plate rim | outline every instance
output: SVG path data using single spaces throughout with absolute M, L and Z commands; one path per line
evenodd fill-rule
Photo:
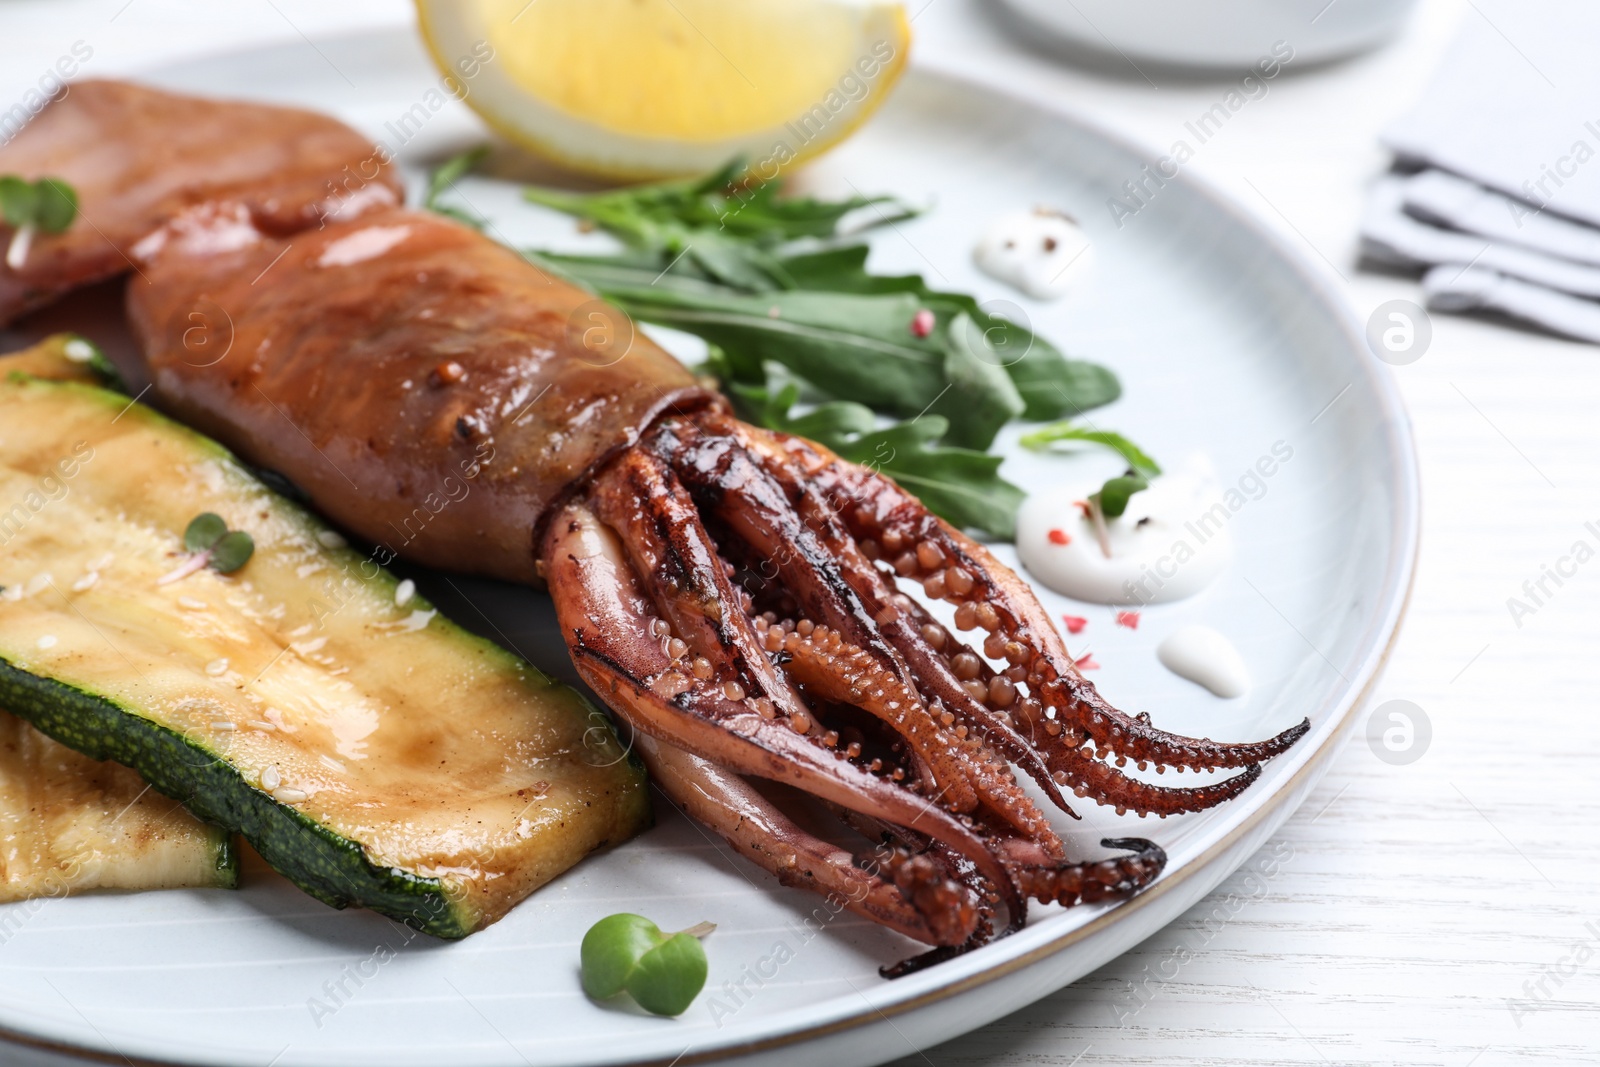
M 1386 571 L 1371 642 L 1341 697 L 1330 728 L 1318 746 L 1296 755 L 1300 765 L 1189 863 L 1129 899 L 1021 954 L 1000 959 L 973 974 L 890 1004 L 871 1004 L 843 1017 L 672 1058 L 650 1057 L 609 1061 L 611 1067 L 688 1067 L 755 1055 L 858 1029 L 940 1003 L 1023 970 L 1139 913 L 1194 877 L 1211 870 L 1218 858 L 1283 807 L 1302 785 L 1309 788 L 1324 772 L 1389 663 L 1412 600 L 1421 545 L 1421 492 L 1420 467 L 1411 418 L 1393 374 L 1358 355 L 1355 370 L 1369 382 L 1383 409 L 1384 443 L 1397 484 Z M 1348 298 L 1333 281 L 1331 265 L 1321 266 L 1212 177 L 1185 172 L 1192 192 L 1275 254 L 1333 317 L 1352 352 L 1366 352 L 1367 345 Z M 1011 106 L 1065 122 L 1144 162 L 1154 164 L 1160 149 L 1054 97 L 1032 96 L 992 75 L 951 62 L 932 61 L 912 56 L 907 80 L 927 80 L 977 88 Z M 69 1056 L 81 1062 L 156 1067 L 193 1067 L 197 1060 L 152 1059 L 115 1050 L 110 1052 L 18 1030 L 0 1021 L 0 1039 L 27 1048 Z M 278 49 L 293 43 L 288 38 L 199 51 L 162 65 L 177 66 Z M 316 36 L 323 42 L 407 35 L 412 27 L 398 25 Z M 128 71 L 130 77 L 158 76 L 158 69 L 147 65 Z

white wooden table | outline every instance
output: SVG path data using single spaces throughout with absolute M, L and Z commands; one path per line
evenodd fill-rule
M 1318 791 L 1268 848 L 1283 861 L 1270 879 L 1235 877 L 1193 912 L 1118 962 L 990 1027 L 936 1048 L 906 1048 L 902 1067 L 954 1067 L 959 1064 L 1471 1064 L 1600 1062 L 1600 773 L 1583 765 L 1600 747 L 1600 560 L 1584 565 L 1518 626 L 1505 603 L 1581 540 L 1600 550 L 1600 474 L 1600 350 L 1472 320 L 1435 316 L 1431 348 L 1418 362 L 1395 370 L 1412 412 L 1424 475 L 1424 538 L 1421 567 L 1404 633 L 1372 703 L 1405 698 L 1424 709 L 1434 732 L 1426 752 L 1411 765 L 1389 766 L 1354 736 Z M 1382 52 L 1331 68 L 1288 72 L 1214 137 L 1184 170 L 1220 183 L 1345 278 L 1349 299 L 1362 316 L 1396 296 L 1420 300 L 1414 281 L 1356 271 L 1356 225 L 1364 184 L 1387 166 L 1374 134 L 1421 88 L 1459 19 L 1481 17 L 1468 0 L 1426 0 L 1404 38 Z M 110 75 L 197 51 L 409 21 L 405 0 L 244 0 L 223 5 L 160 0 L 8 0 L 0 10 L 0 99 L 10 100 L 78 39 L 95 48 L 83 74 Z M 1028 48 L 994 24 L 982 0 L 912 0 L 920 59 L 941 65 L 1004 72 L 1021 90 L 1049 95 L 1155 146 L 1165 146 L 1225 91 L 1223 84 L 1076 72 Z

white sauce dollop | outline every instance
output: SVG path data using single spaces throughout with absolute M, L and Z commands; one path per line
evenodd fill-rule
M 1054 300 L 1064 295 L 1092 264 L 1093 252 L 1088 237 L 1071 216 L 1039 207 L 1033 211 L 1010 214 L 997 218 L 988 228 L 974 250 L 974 262 L 981 271 L 1037 300 Z
M 1159 661 L 1174 673 L 1207 689 L 1217 696 L 1230 699 L 1241 696 L 1249 690 L 1251 682 L 1247 668 L 1238 651 L 1226 637 L 1212 628 L 1200 625 L 1185 625 L 1166 637 L 1158 646 L 1157 653 Z
M 1212 583 L 1227 567 L 1233 554 L 1226 510 L 1219 502 L 1222 495 L 1210 464 L 1198 458 L 1151 482 L 1148 489 L 1133 495 L 1123 516 L 1106 522 L 1106 539 L 1112 554 L 1107 558 L 1093 524 L 1078 503 L 1099 489 L 1103 481 L 1073 485 L 1028 496 L 1018 512 L 1016 548 L 1023 565 L 1038 582 L 1063 595 L 1092 603 L 1140 605 L 1169 602 L 1193 596 Z

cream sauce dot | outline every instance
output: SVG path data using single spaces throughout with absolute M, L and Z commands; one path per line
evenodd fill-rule
M 1018 513 L 1016 548 L 1028 574 L 1055 592 L 1086 602 L 1109 604 L 1149 604 L 1170 602 L 1195 595 L 1215 581 L 1231 562 L 1232 547 L 1226 518 L 1215 513 L 1221 494 L 1209 464 L 1199 460 L 1151 481 L 1149 489 L 1133 495 L 1123 516 L 1105 523 L 1104 544 L 1083 503 L 1104 481 L 1072 483 L 1028 496 Z
M 998 217 L 986 230 L 974 251 L 974 263 L 981 271 L 1035 299 L 1053 300 L 1064 296 L 1092 265 L 1093 251 L 1087 236 L 1074 219 L 1059 212 L 1039 207 L 1031 212 L 1019 212 Z
M 1231 699 L 1244 695 L 1250 688 L 1251 680 L 1242 656 L 1226 637 L 1214 629 L 1200 625 L 1185 625 L 1167 636 L 1158 646 L 1157 655 L 1160 662 L 1175 674 L 1204 687 L 1220 698 Z

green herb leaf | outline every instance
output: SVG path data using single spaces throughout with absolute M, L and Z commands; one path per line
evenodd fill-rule
M 919 414 L 937 399 L 946 386 L 944 338 L 917 338 L 909 326 L 920 305 L 909 293 L 879 297 L 804 291 L 787 291 L 748 296 L 729 294 L 710 296 L 658 287 L 608 290 L 605 295 L 633 317 L 689 331 L 725 349 L 731 370 L 743 381 L 762 381 L 762 361 L 776 362 L 829 395 L 847 397 L 879 410 L 907 416 Z
M 476 230 L 482 230 L 488 221 L 467 210 L 440 202 L 441 196 L 452 189 L 455 183 L 477 168 L 490 151 L 490 146 L 483 145 L 454 156 L 430 173 L 422 204 L 425 209 L 451 218 Z
M 826 237 L 835 234 L 843 217 L 868 206 L 886 204 L 892 207 L 869 221 L 879 225 L 913 216 L 917 211 L 893 198 L 856 196 L 833 202 L 802 197 L 778 197 L 778 182 L 747 181 L 744 161 L 736 158 L 717 171 L 700 178 L 649 184 L 587 195 L 531 186 L 523 192 L 528 201 L 583 218 L 635 247 L 680 250 L 695 243 L 694 238 L 714 233 L 770 244 L 805 237 Z
M 623 913 L 606 917 L 591 927 L 582 941 L 580 951 L 583 987 L 590 997 L 599 1000 L 607 999 L 622 992 L 639 960 L 661 942 L 661 931 L 653 922 L 639 915 Z
M 48 233 L 61 233 L 69 227 L 78 214 L 78 200 L 75 190 L 62 179 L 47 176 L 32 183 L 15 175 L 0 176 L 0 214 L 8 224 L 18 229 L 31 225 Z
M 195 517 L 188 525 L 184 534 L 184 547 L 191 552 L 200 552 L 210 550 L 228 531 L 227 523 L 222 518 L 214 513 L 206 512 Z
M 208 565 L 214 570 L 223 574 L 230 574 L 240 569 L 249 561 L 254 551 L 254 543 L 251 535 L 243 531 L 228 531 L 211 547 Z
M 979 324 L 1026 404 L 1022 417 L 1037 421 L 1077 414 L 1111 403 L 1120 396 L 1120 384 L 1110 370 L 1093 363 L 1069 359 L 1047 341 L 1022 326 L 986 310 L 971 295 L 939 291 L 928 287 L 919 275 L 882 276 L 869 274 L 864 267 L 869 249 L 862 243 L 782 257 L 779 263 L 798 288 L 868 294 L 911 293 L 946 323 L 962 312 Z
M 655 1014 L 666 1016 L 676 1016 L 687 1010 L 704 986 L 708 971 L 708 961 L 703 947 L 698 939 L 687 933 L 677 933 L 641 957 L 627 982 L 626 990 L 641 1007 Z
M 665 934 L 653 922 L 639 915 L 624 913 L 602 919 L 587 932 L 580 947 L 583 988 L 592 999 L 606 1000 L 626 991 L 646 1010 L 659 1015 L 674 1016 L 684 1012 L 703 988 L 709 965 L 697 935 L 715 928 L 708 924 L 675 934 Z
M 738 160 L 702 178 L 589 194 L 526 188 L 525 199 L 587 220 L 622 241 L 626 251 L 601 256 L 530 252 L 533 261 L 601 294 L 637 319 L 695 333 L 712 349 L 704 369 L 715 375 L 746 419 L 816 440 L 850 459 L 876 466 L 953 523 L 1010 538 L 1022 492 L 998 476 L 999 458 L 985 454 L 1001 427 L 1019 416 L 1040 421 L 1079 414 L 1117 399 L 1121 385 L 1107 368 L 1069 358 L 1021 324 L 986 310 L 970 295 L 932 290 L 919 275 L 873 275 L 866 268 L 869 250 L 863 243 L 829 244 L 847 215 L 863 208 L 880 208 L 866 223 L 884 224 L 915 213 L 897 200 L 859 196 L 833 202 L 779 195 L 776 183 L 747 182 Z M 789 413 L 800 397 L 800 383 L 825 401 L 798 417 Z M 913 419 L 881 430 L 873 412 Z M 912 329 L 919 312 L 933 314 L 932 330 Z M 798 380 L 775 386 L 768 378 L 776 372 Z
M 962 311 L 949 325 L 944 363 L 945 391 L 927 410 L 944 416 L 949 421 L 948 444 L 984 451 L 991 445 L 999 429 L 1023 413 L 1025 405 L 1012 380 L 1001 365 L 999 354 L 971 317 Z
M 1110 479 L 1104 483 L 1100 491 L 1092 496 L 1091 500 L 1097 502 L 1103 515 L 1109 519 L 1116 519 L 1124 514 L 1131 496 L 1148 488 L 1150 483 L 1144 476 L 1132 472 Z
M 254 542 L 250 534 L 242 531 L 230 531 L 222 517 L 207 511 L 195 517 L 188 525 L 184 534 L 184 546 L 189 553 L 204 554 L 204 565 L 222 574 L 230 574 L 242 568 L 254 553 Z
M 1026 447 L 1037 450 L 1059 441 L 1078 441 L 1095 444 L 1111 449 L 1123 457 L 1134 471 L 1148 478 L 1162 474 L 1160 466 L 1138 446 L 1120 433 L 1076 426 L 1070 422 L 1062 422 L 1040 428 L 1023 436 L 1019 441 Z
M 69 227 L 78 214 L 78 199 L 75 190 L 60 178 L 46 177 L 35 183 L 37 202 L 35 210 L 35 222 L 40 229 L 48 233 L 61 233 Z
M 14 175 L 0 176 L 0 213 L 9 225 L 19 228 L 35 221 L 39 193 L 34 184 Z

